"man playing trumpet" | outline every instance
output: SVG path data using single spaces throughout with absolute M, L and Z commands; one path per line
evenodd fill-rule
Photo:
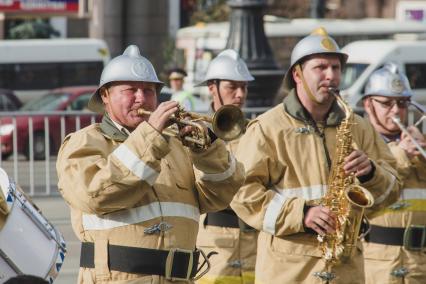
M 426 141 L 424 135 L 414 126 L 407 127 L 403 132 L 395 120 L 402 122 L 401 127 L 406 121 L 412 92 L 407 77 L 399 71 L 398 67 L 394 63 L 389 63 L 372 74 L 366 86 L 363 103 L 371 123 L 374 127 L 383 137 L 397 161 L 397 168 L 403 183 L 403 187 L 398 202 L 375 214 L 371 220 L 372 224 L 370 234 L 366 237 L 365 250 L 365 267 L 367 283 L 423 283 L 426 278 L 426 256 L 425 252 L 426 240 L 426 159 L 421 155 L 422 147 L 426 147 Z
M 195 248 L 200 213 L 220 210 L 226 208 L 244 179 L 244 169 L 226 149 L 224 142 L 210 133 L 212 144 L 206 149 L 186 149 L 177 138 L 163 135 L 163 131 L 170 123 L 170 116 L 178 110 L 178 104 L 172 101 L 161 103 L 157 108 L 157 95 L 163 85 L 158 79 L 152 64 L 140 54 L 137 46 L 131 45 L 119 56 L 111 60 L 102 72 L 99 88 L 93 95 L 88 105 L 90 109 L 104 115 L 101 123 L 92 125 L 67 136 L 58 154 L 57 168 L 59 180 L 58 188 L 70 207 L 74 231 L 82 242 L 79 283 L 179 283 L 196 278 L 199 260 L 203 263 L 203 255 Z M 153 112 L 149 115 L 138 115 L 139 108 Z M 191 130 L 184 127 L 182 135 Z

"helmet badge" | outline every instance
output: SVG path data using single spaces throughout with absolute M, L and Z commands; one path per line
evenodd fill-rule
M 136 76 L 142 78 L 150 78 L 152 77 L 149 71 L 149 69 L 145 62 L 141 61 L 141 62 L 134 63 L 131 68 L 132 73 Z
M 403 81 L 398 78 L 396 78 L 391 81 L 391 90 L 395 93 L 401 94 L 404 90 L 404 86 Z
M 321 45 L 324 49 L 328 51 L 333 52 L 337 50 L 335 45 L 330 38 L 326 37 L 325 38 L 321 40 Z

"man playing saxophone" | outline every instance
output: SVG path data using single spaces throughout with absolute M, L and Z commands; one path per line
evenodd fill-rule
M 336 89 L 340 82 L 342 68 L 348 56 L 341 52 L 335 41 L 321 28 L 299 41 L 291 53 L 291 65 L 284 79 L 284 86 L 288 93 L 283 102 L 260 116 L 250 123 L 245 135 L 241 138 L 237 152 L 237 156 L 244 164 L 247 176 L 244 186 L 240 188 L 230 205 L 242 220 L 259 231 L 258 246 L 256 265 L 256 283 L 319 283 L 331 281 L 335 283 L 364 283 L 363 259 L 361 249 L 352 250 L 352 255 L 348 261 L 336 264 L 334 270 L 335 278 L 331 280 L 317 274 L 325 269 L 326 264 L 319 246 L 317 235 L 323 236 L 334 232 L 341 216 L 337 216 L 327 207 L 318 205 L 321 198 L 327 194 L 328 180 L 333 160 L 342 159 L 341 170 L 347 175 L 353 174 L 357 182 L 370 191 L 376 202 L 375 207 L 388 198 L 396 194 L 400 186 L 395 170 L 391 167 L 395 162 L 385 144 L 372 126 L 355 114 L 354 123 L 348 123 L 352 141 L 353 149 L 346 157 L 336 157 L 334 151 L 338 143 L 348 143 L 344 137 L 336 137 L 337 129 L 347 115 L 337 104 L 334 92 L 330 92 L 330 88 Z
M 197 148 L 186 149 L 178 138 L 163 135 L 163 131 L 169 125 L 171 117 L 178 109 L 178 103 L 171 101 L 157 105 L 157 96 L 162 86 L 151 63 L 139 53 L 137 46 L 131 45 L 120 55 L 110 61 L 102 73 L 99 87 L 89 102 L 89 108 L 103 115 L 102 122 L 85 128 L 66 137 L 58 153 L 57 168 L 59 180 L 58 188 L 70 207 L 74 231 L 82 243 L 80 263 L 79 283 L 189 283 L 197 277 L 199 260 L 203 263 L 203 254 L 195 247 L 200 213 L 220 210 L 226 208 L 244 179 L 244 168 L 227 150 L 224 142 L 209 132 L 212 143 L 207 149 Z M 149 115 L 138 115 L 140 108 L 153 112 Z
M 387 63 L 384 67 L 374 72 L 367 83 L 363 99 L 363 103 L 371 123 L 387 144 L 397 161 L 397 169 L 403 183 L 403 187 L 397 202 L 380 211 L 375 213 L 371 219 L 371 231 L 366 238 L 365 249 L 365 261 L 366 283 L 424 283 L 426 276 L 426 256 L 425 252 L 426 238 L 426 161 L 420 151 L 426 147 L 426 137 L 414 126 L 405 127 L 412 92 L 407 78 L 394 63 Z M 399 119 L 404 131 L 395 123 L 395 119 Z

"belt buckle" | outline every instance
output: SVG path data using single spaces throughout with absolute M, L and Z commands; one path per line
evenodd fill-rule
M 404 231 L 403 244 L 405 249 L 409 250 L 418 251 L 425 250 L 426 234 L 426 226 L 424 225 L 411 225 Z M 413 235 L 415 230 L 420 230 L 422 234 L 420 242 L 420 246 L 413 246 Z
M 170 249 L 166 259 L 165 273 L 165 277 L 167 280 L 174 281 L 188 281 L 191 279 L 191 275 L 193 266 L 193 251 L 191 250 L 180 249 L 176 248 L 171 248 L 173 249 Z M 189 254 L 189 258 L 186 277 L 185 278 L 177 277 L 173 277 L 171 276 L 172 272 L 174 256 L 176 252 L 181 252 Z

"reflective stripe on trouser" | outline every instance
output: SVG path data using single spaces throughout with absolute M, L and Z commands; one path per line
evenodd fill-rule
M 213 276 L 207 275 L 203 277 L 199 280 L 198 279 L 197 284 L 216 284 L 220 283 L 227 284 L 250 284 L 255 283 L 255 276 L 254 271 L 249 271 L 251 272 L 246 271 L 248 272 L 242 272 L 242 276 Z

